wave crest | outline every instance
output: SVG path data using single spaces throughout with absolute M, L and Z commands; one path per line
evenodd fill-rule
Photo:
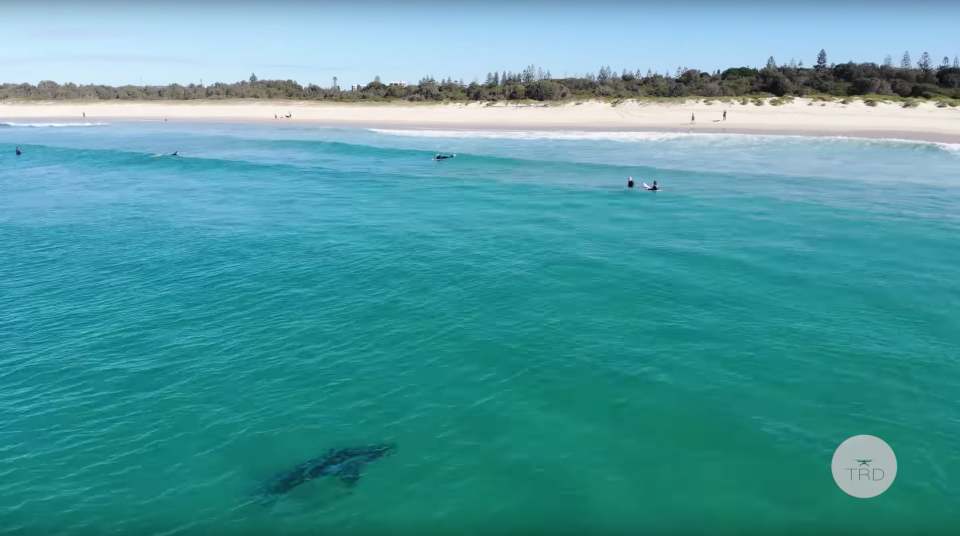
M 10 127 L 33 128 L 82 127 L 105 126 L 110 124 L 108 123 L 91 123 L 87 122 L 83 123 L 28 123 L 6 122 L 0 122 L 0 127 Z
M 856 143 L 910 145 L 931 147 L 960 152 L 960 144 L 891 138 L 871 138 L 839 135 L 833 136 L 811 136 L 791 134 L 756 134 L 734 133 L 641 131 L 593 131 L 481 130 L 377 129 L 373 128 L 366 130 L 379 134 L 406 137 L 441 138 L 471 138 L 494 139 L 538 140 L 601 141 L 632 142 L 658 142 L 682 139 L 696 139 L 702 141 L 765 141 L 802 140 L 810 142 L 849 142 Z

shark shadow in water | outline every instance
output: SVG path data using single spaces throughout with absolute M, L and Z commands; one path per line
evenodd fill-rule
M 290 470 L 277 475 L 260 490 L 260 496 L 269 502 L 303 484 L 324 476 L 330 476 L 338 479 L 350 489 L 358 482 L 362 475 L 362 470 L 365 465 L 384 456 L 391 454 L 396 450 L 396 445 L 389 443 L 338 449 L 331 449 L 322 455 L 302 463 Z

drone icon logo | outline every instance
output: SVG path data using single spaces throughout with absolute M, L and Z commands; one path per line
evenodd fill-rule
M 832 461 L 832 471 L 835 482 L 845 493 L 858 498 L 872 498 L 884 493 L 890 486 L 895 478 L 897 469 L 896 457 L 889 445 L 877 437 L 866 435 L 850 437 L 837 448 Z

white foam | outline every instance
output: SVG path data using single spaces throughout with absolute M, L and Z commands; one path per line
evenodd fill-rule
M 606 132 L 584 131 L 541 131 L 477 130 L 409 130 L 387 129 L 369 129 L 369 131 L 382 134 L 409 137 L 450 138 L 520 139 L 529 140 L 588 140 L 633 142 L 644 141 L 660 141 L 697 135 L 690 133 L 666 132 Z
M 109 125 L 109 123 L 27 123 L 5 122 L 0 122 L 0 126 L 15 127 L 43 128 L 62 127 L 81 127 L 102 126 Z
M 769 134 L 670 132 L 585 131 L 558 131 L 464 130 L 437 130 L 367 129 L 372 132 L 381 134 L 406 137 L 448 138 L 514 139 L 519 140 L 582 140 L 628 142 L 660 142 L 681 139 L 695 139 L 703 141 L 772 141 L 792 139 L 813 142 L 817 141 L 922 145 L 930 145 L 953 151 L 960 151 L 960 144 L 922 141 L 893 138 L 869 138 L 845 136 L 816 136 Z

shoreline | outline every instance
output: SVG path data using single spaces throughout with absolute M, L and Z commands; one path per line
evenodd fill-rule
M 154 121 L 213 123 L 240 123 L 423 130 L 650 132 L 763 135 L 884 139 L 951 144 L 960 142 L 960 108 L 937 108 L 933 103 L 924 103 L 912 108 L 903 108 L 893 103 L 880 103 L 872 107 L 860 101 L 827 103 L 800 98 L 778 106 L 715 102 L 708 104 L 700 101 L 675 103 L 633 101 L 615 105 L 595 101 L 560 104 L 502 104 L 492 105 L 473 103 L 426 104 L 362 103 L 339 104 L 309 101 L 245 101 L 55 102 L 0 102 L 0 123 L 32 123 L 53 122 L 76 123 Z M 696 114 L 697 123 L 690 124 L 690 114 Z M 729 114 L 726 122 L 721 118 L 724 110 Z M 281 117 L 289 112 L 293 118 Z

